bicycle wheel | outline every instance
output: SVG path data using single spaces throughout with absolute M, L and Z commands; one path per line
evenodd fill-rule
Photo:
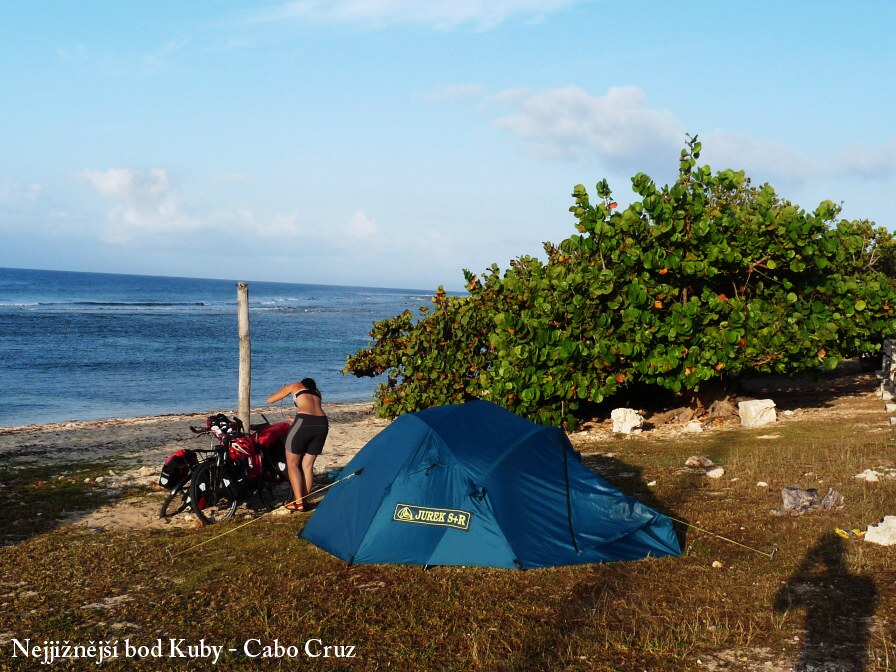
M 288 484 L 278 483 L 265 483 L 258 489 L 257 494 L 263 506 L 269 511 L 273 510 L 284 504 L 289 495 L 288 491 Z
M 194 513 L 202 523 L 207 525 L 233 517 L 239 500 L 227 498 L 225 492 L 222 469 L 215 461 L 209 461 L 199 465 L 194 472 L 189 491 L 190 505 Z
M 190 488 L 190 478 L 188 477 L 169 491 L 160 508 L 159 515 L 160 518 L 166 518 L 174 516 L 184 511 L 190 504 L 189 490 Z

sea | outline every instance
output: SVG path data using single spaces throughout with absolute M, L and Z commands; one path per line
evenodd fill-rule
M 0 268 L 0 427 L 203 411 L 231 410 L 237 408 L 239 351 L 236 280 L 224 280 Z M 253 407 L 266 404 L 266 397 L 283 385 L 309 376 L 316 380 L 326 402 L 356 402 L 370 400 L 379 380 L 341 374 L 347 357 L 370 343 L 372 322 L 429 304 L 433 291 L 248 281 L 251 353 L 251 398 Z

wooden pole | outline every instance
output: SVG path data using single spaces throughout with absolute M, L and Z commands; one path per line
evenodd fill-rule
M 250 335 L 249 328 L 249 315 L 248 284 L 244 282 L 238 282 L 238 319 L 239 341 L 239 379 L 238 416 L 244 425 L 245 431 L 249 432 L 250 420 L 251 357 Z

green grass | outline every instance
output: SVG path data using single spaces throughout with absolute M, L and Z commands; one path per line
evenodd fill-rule
M 101 638 L 144 642 L 179 637 L 238 647 L 249 637 L 301 646 L 310 638 L 356 647 L 357 659 L 248 660 L 228 652 L 214 669 L 493 670 L 699 670 L 712 660 L 726 669 L 760 669 L 765 660 L 786 669 L 817 654 L 829 661 L 867 656 L 867 670 L 896 669 L 896 550 L 833 536 L 834 528 L 862 528 L 896 511 L 896 478 L 870 484 L 852 478 L 865 467 L 896 466 L 896 444 L 879 400 L 852 400 L 833 421 L 785 421 L 768 430 L 719 431 L 670 439 L 613 440 L 579 445 L 586 461 L 616 485 L 678 518 L 767 553 L 777 549 L 774 559 L 688 528 L 683 557 L 521 572 L 495 569 L 349 566 L 294 536 L 302 521 L 298 516 L 268 517 L 210 542 L 238 522 L 185 530 L 94 533 L 73 528 L 29 524 L 27 538 L 0 549 L 0 631 L 37 642 L 62 638 L 84 643 Z M 49 520 L 68 502 L 87 506 L 89 489 L 82 474 L 36 486 L 49 472 L 2 472 L 5 524 L 37 506 Z M 780 487 L 791 485 L 838 489 L 846 497 L 843 509 L 797 517 L 772 515 L 771 510 L 780 506 Z M 110 660 L 99 669 L 211 669 L 209 665 L 167 659 L 160 661 Z M 691 454 L 706 454 L 727 469 L 724 478 L 710 481 L 682 469 Z M 37 664 L 10 659 L 11 644 L 0 645 L 0 669 L 45 669 Z M 829 639 L 824 653 L 807 652 L 807 641 Z M 76 664 L 56 663 L 55 669 L 96 669 L 84 661 Z

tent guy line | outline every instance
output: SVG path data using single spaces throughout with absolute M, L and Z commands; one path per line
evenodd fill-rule
M 770 553 L 765 551 L 760 550 L 728 538 L 690 523 L 665 514 L 669 519 L 673 521 L 698 531 L 703 532 L 730 543 L 758 553 L 771 559 L 774 559 L 778 551 L 778 547 L 774 547 Z
M 233 528 L 200 543 L 172 554 L 170 548 L 166 550 L 172 563 L 175 558 L 190 551 L 217 540 L 227 535 L 262 519 L 266 516 L 283 507 L 283 503 L 274 509 Z M 344 481 L 362 473 L 363 467 L 356 471 L 332 482 L 307 494 L 305 498 L 309 498 L 313 495 L 318 494 L 334 486 L 339 482 Z

